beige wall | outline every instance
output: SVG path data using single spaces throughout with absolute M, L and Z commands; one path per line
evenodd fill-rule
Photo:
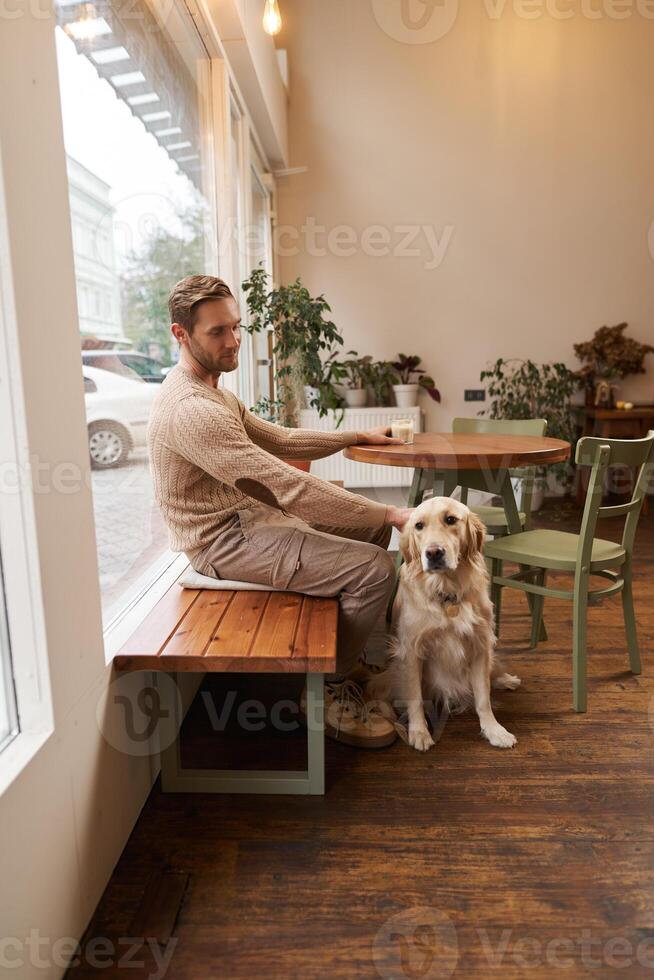
M 423 249 L 420 257 L 369 256 L 358 246 L 349 258 L 333 253 L 310 256 L 301 244 L 297 255 L 280 259 L 282 279 L 301 274 L 311 289 L 325 291 L 349 346 L 384 357 L 402 351 L 421 354 L 444 394 L 442 408 L 429 403 L 429 425 L 446 427 L 455 413 L 475 414 L 476 407 L 463 402 L 463 388 L 478 386 L 480 368 L 500 355 L 563 360 L 574 367 L 573 342 L 588 338 L 601 324 L 628 320 L 633 337 L 654 341 L 654 263 L 648 247 L 648 232 L 654 217 L 654 131 L 650 117 L 654 86 L 654 21 L 633 10 L 625 20 L 576 14 L 565 21 L 545 12 L 535 20 L 518 17 L 512 3 L 464 0 L 449 32 L 432 43 L 410 44 L 389 35 L 378 25 L 371 0 L 284 0 L 285 30 L 278 43 L 289 48 L 291 166 L 308 165 L 309 173 L 279 180 L 279 222 L 299 228 L 310 218 L 327 227 L 351 225 L 359 237 L 366 228 L 380 224 L 391 230 L 391 246 L 400 242 L 399 226 L 430 226 L 442 244 L 451 236 L 441 264 L 428 269 L 433 253 L 422 232 L 414 246 Z M 626 395 L 654 401 L 654 357 L 649 358 L 649 375 L 625 382 Z M 436 4 L 433 27 L 445 28 L 456 3 Z M 585 0 L 585 10 L 615 10 L 608 0 Z M 376 0 L 376 6 L 392 15 L 400 0 Z M 561 0 L 559 8 L 580 10 L 580 2 Z M 421 0 L 412 0 L 414 17 L 426 9 Z M 538 0 L 524 8 L 538 12 Z

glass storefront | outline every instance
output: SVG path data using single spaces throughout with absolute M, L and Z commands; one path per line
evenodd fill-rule
M 163 16 L 142 0 L 77 3 L 58 1 L 56 38 L 66 156 L 89 444 L 93 473 L 98 558 L 105 624 L 130 602 L 138 583 L 170 559 L 166 531 L 152 497 L 145 443 L 150 404 L 178 353 L 171 334 L 166 298 L 173 284 L 188 274 L 217 271 L 214 184 L 207 134 L 211 132 L 210 61 L 191 18 L 169 3 Z

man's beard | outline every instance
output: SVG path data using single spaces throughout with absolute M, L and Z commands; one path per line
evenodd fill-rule
M 238 350 L 234 359 L 226 355 L 221 359 L 212 359 L 202 347 L 194 341 L 192 337 L 189 337 L 189 350 L 198 363 L 207 371 L 212 374 L 216 374 L 235 370 L 238 365 Z

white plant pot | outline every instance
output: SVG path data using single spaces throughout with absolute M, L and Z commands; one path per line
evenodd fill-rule
M 345 388 L 345 399 L 349 407 L 358 408 L 365 407 L 367 403 L 367 390 L 364 388 L 359 389 L 349 388 Z
M 392 385 L 394 393 L 397 407 L 406 408 L 415 407 L 418 402 L 419 384 L 409 384 L 407 385 Z
M 543 505 L 545 494 L 545 481 L 541 478 L 536 478 L 533 484 L 531 502 L 531 513 L 537 512 Z M 511 480 L 519 511 L 523 511 L 524 480 L 520 477 L 514 477 Z
M 538 478 L 535 479 L 532 491 L 531 510 L 533 512 L 539 511 L 543 504 L 545 496 L 545 483 L 543 479 Z
M 319 398 L 319 389 L 315 387 L 311 386 L 305 385 L 304 390 L 305 399 L 307 408 L 315 407 L 311 403 Z

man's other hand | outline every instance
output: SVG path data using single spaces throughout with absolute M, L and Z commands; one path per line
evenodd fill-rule
M 389 426 L 380 426 L 364 432 L 357 433 L 357 444 L 363 445 L 403 444 L 401 439 L 390 437 L 391 430 Z
M 409 519 L 412 513 L 413 508 L 396 507 L 392 505 L 387 506 L 385 525 L 391 525 L 401 531 L 406 523 Z

